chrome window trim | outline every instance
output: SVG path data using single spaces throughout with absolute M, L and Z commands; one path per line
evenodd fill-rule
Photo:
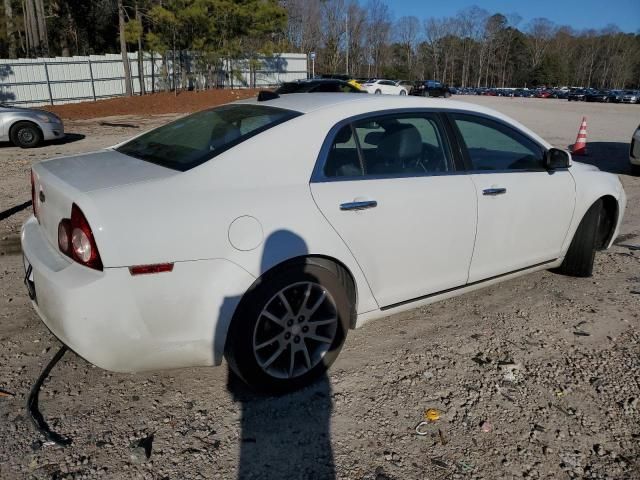
M 321 147 L 309 183 L 316 183 L 373 180 L 415 178 L 457 175 L 478 174 L 482 175 L 487 174 L 546 173 L 551 174 L 557 171 L 563 171 L 568 169 L 556 170 L 549 170 L 545 168 L 537 169 L 480 170 L 458 169 L 454 156 L 453 146 L 459 141 L 455 138 L 451 138 L 442 122 L 437 122 L 449 153 L 452 170 L 447 172 L 426 172 L 422 174 L 367 175 L 357 176 L 328 177 L 324 175 L 324 168 L 330 149 L 339 130 L 346 125 L 365 119 L 385 115 L 408 114 L 442 114 L 446 115 L 456 113 L 480 117 L 500 124 L 523 136 L 541 149 L 544 156 L 549 149 L 523 131 L 499 118 L 482 112 L 473 112 L 457 108 L 403 108 L 397 109 L 380 110 L 361 114 L 345 118 L 336 123 L 329 131 Z M 452 123 L 454 118 L 449 117 Z
M 329 131 L 322 145 L 319 153 L 311 176 L 310 183 L 318 183 L 348 181 L 376 180 L 402 178 L 417 178 L 458 174 L 467 172 L 456 170 L 456 167 L 451 142 L 444 126 L 437 115 L 443 113 L 443 109 L 407 108 L 395 109 L 382 110 L 360 114 L 350 117 L 344 119 L 335 124 Z M 354 176 L 327 177 L 324 173 L 324 167 L 328 157 L 329 152 L 337 134 L 345 125 L 352 125 L 357 122 L 369 118 L 375 118 L 383 116 L 398 115 L 411 115 L 413 114 L 428 114 L 435 115 L 438 129 L 448 155 L 448 160 L 452 169 L 447 172 L 426 172 L 422 174 L 409 173 L 405 174 L 368 175 Z

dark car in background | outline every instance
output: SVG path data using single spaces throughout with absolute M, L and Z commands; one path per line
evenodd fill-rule
M 587 93 L 587 91 L 583 89 L 572 89 L 567 96 L 567 100 L 570 101 L 584 101 Z
M 413 88 L 409 94 L 417 96 L 434 97 L 443 97 L 447 98 L 451 96 L 451 94 L 447 86 L 438 81 L 432 80 L 428 80 L 424 81 L 419 81 L 414 84 Z
M 275 92 L 278 94 L 303 93 L 317 93 L 324 92 L 347 93 L 366 93 L 345 81 L 337 79 L 309 79 L 283 83 Z
M 611 90 L 608 92 L 608 96 L 609 102 L 616 103 L 621 103 L 623 98 L 624 92 L 621 90 Z
M 604 90 L 594 90 L 586 93 L 584 98 L 586 102 L 594 102 L 609 103 L 609 92 Z

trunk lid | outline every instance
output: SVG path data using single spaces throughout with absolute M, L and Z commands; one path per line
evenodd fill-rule
M 57 158 L 33 165 L 35 193 L 34 205 L 40 225 L 48 241 L 57 249 L 58 241 L 58 224 L 64 218 L 70 218 L 72 204 L 76 203 L 87 215 L 85 204 L 89 198 L 86 194 L 92 191 L 111 188 L 170 177 L 181 174 L 180 172 L 134 158 L 109 149 L 87 154 Z M 96 228 L 92 218 L 88 217 L 89 224 Z

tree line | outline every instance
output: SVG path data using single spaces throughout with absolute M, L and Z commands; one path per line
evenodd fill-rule
M 249 59 L 250 67 L 258 69 L 260 56 L 280 52 L 316 52 L 315 71 L 322 73 L 345 73 L 355 77 L 385 77 L 403 79 L 434 79 L 460 87 L 515 87 L 545 85 L 566 85 L 621 88 L 640 86 L 640 34 L 623 33 L 613 24 L 603 29 L 577 31 L 566 25 L 557 25 L 543 17 L 524 23 L 516 13 L 492 13 L 476 6 L 463 9 L 453 16 L 441 18 L 406 16 L 394 19 L 388 3 L 383 0 L 117 0 L 2 0 L 0 7 L 4 21 L 0 21 L 0 58 L 80 55 L 153 51 L 174 56 L 174 63 L 181 62 L 180 51 L 198 52 L 199 71 L 214 72 L 230 65 L 224 63 L 235 58 Z

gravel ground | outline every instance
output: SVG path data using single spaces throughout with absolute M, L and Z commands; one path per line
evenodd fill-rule
M 640 252 L 628 246 L 640 244 L 640 178 L 628 175 L 626 151 L 632 132 L 640 121 L 639 106 L 573 103 L 551 100 L 463 97 L 468 101 L 485 104 L 512 116 L 561 147 L 574 141 L 582 115 L 588 116 L 590 156 L 585 160 L 620 175 L 630 198 L 619 244 L 597 256 L 594 277 L 580 280 L 542 271 L 453 299 L 377 321 L 349 333 L 344 350 L 326 379 L 300 392 L 280 398 L 255 396 L 229 377 L 226 366 L 131 375 L 103 371 L 68 352 L 43 387 L 39 404 L 53 428 L 74 438 L 67 449 L 48 445 L 30 424 L 24 406 L 30 386 L 59 346 L 33 312 L 24 293 L 18 231 L 27 211 L 0 222 L 0 389 L 13 395 L 0 394 L 0 479 L 115 478 L 119 479 L 282 478 L 412 479 L 577 478 L 640 479 Z M 174 117 L 127 116 L 66 122 L 74 141 L 27 151 L 1 145 L 0 210 L 29 199 L 28 171 L 32 162 L 55 155 L 87 151 L 112 144 Z M 438 418 L 425 424 L 423 436 L 416 435 L 415 428 L 427 409 L 436 409 Z

